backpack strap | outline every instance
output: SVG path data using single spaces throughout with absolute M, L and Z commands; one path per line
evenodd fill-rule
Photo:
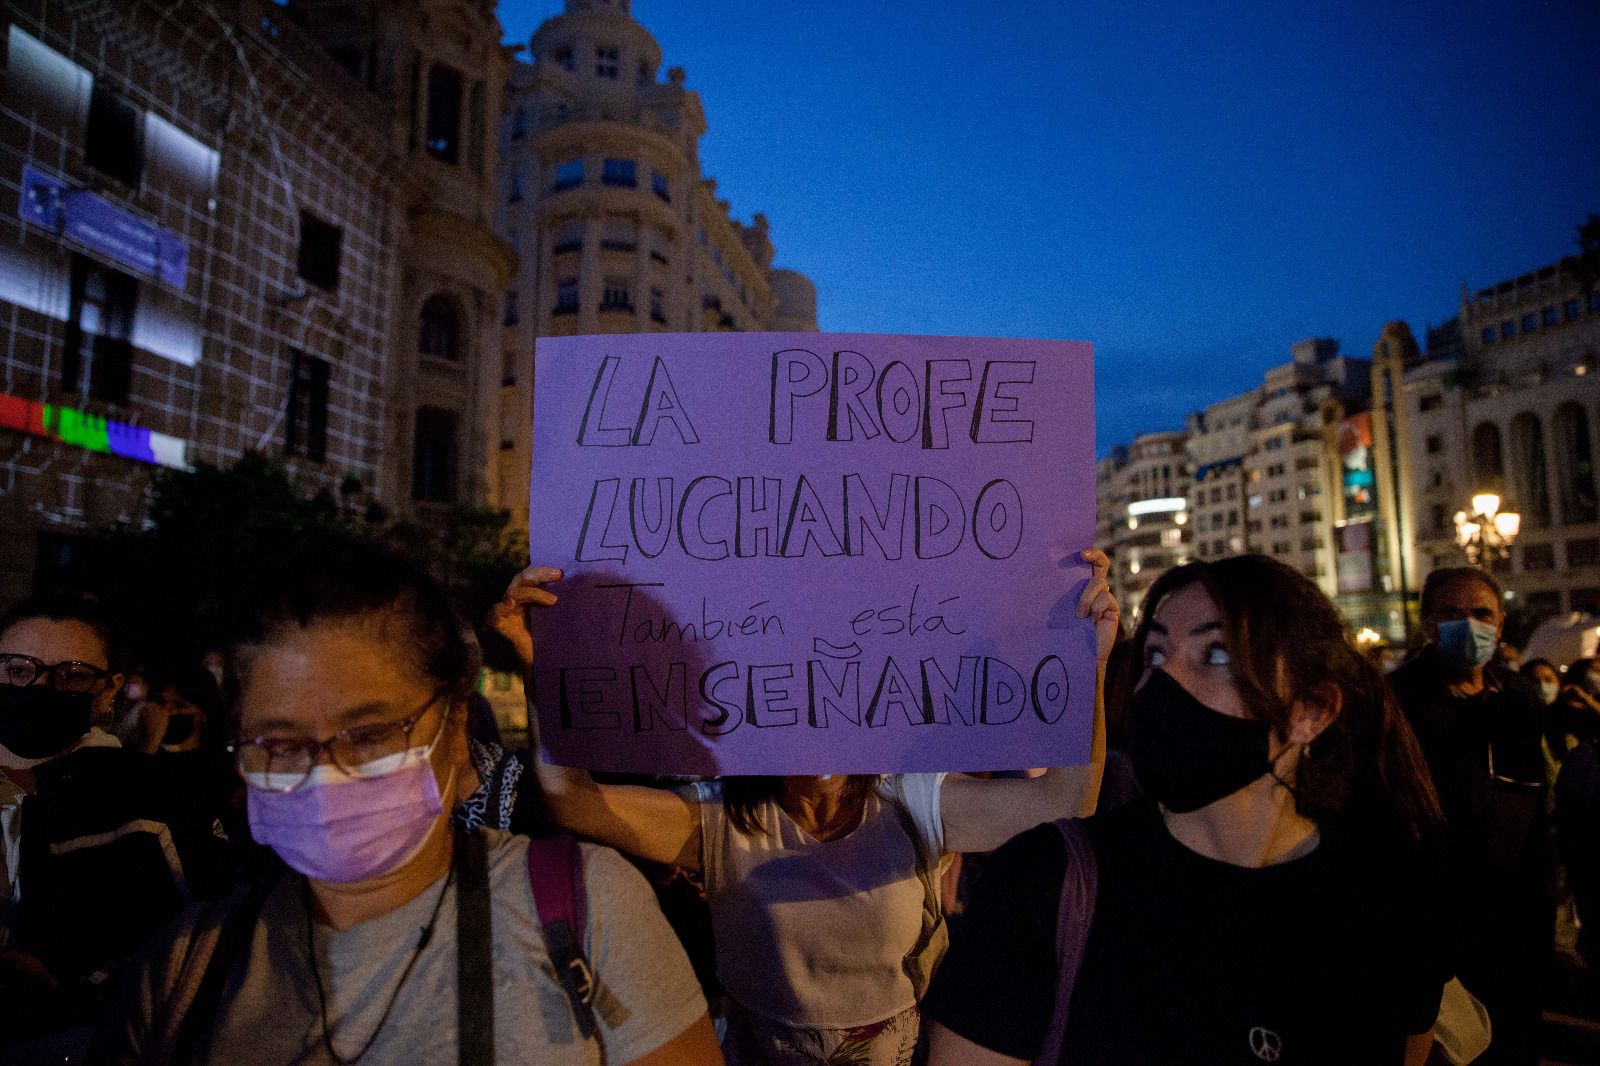
M 584 1039 L 599 1036 L 592 1005 L 596 989 L 594 973 L 582 953 L 582 936 L 586 926 L 586 894 L 583 882 L 581 855 L 576 840 L 566 833 L 530 840 L 527 862 L 536 915 L 541 926 L 549 955 L 562 988 L 567 994 L 578 1029 Z
M 457 876 L 458 1062 L 463 1066 L 493 1066 L 495 1059 L 494 1031 L 495 1027 L 492 944 L 492 910 L 487 868 L 487 846 L 483 835 L 477 831 L 457 829 Z
M 1044 1041 L 1034 1062 L 1037 1066 L 1055 1066 L 1059 1063 L 1067 1025 L 1070 1001 L 1088 941 L 1098 889 L 1098 866 L 1093 846 L 1083 821 L 1075 818 L 1057 820 L 1054 824 L 1061 834 L 1065 848 L 1066 860 L 1057 920 L 1056 954 L 1058 973 L 1053 1012 Z

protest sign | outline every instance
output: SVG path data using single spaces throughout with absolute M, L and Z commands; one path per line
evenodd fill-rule
M 535 692 L 542 738 L 557 763 L 607 770 L 686 774 L 781 774 L 1006 769 L 1087 762 L 1094 692 L 1093 629 L 1075 610 L 1089 572 L 1075 552 L 1091 545 L 1094 528 L 1092 349 L 1087 343 L 876 335 L 709 333 L 542 338 L 537 342 L 530 541 L 532 562 L 564 569 L 557 606 L 536 612 Z

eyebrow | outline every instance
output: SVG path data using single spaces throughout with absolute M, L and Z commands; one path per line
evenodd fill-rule
M 1190 636 L 1197 636 L 1213 632 L 1218 632 L 1222 629 L 1220 621 L 1212 621 L 1196 627 L 1190 631 Z M 1168 636 L 1170 632 L 1160 623 L 1153 620 L 1150 624 L 1150 632 L 1155 635 Z
M 371 700 L 347 708 L 332 717 L 333 723 L 341 728 L 347 727 L 352 723 L 388 709 L 392 705 L 380 700 Z M 281 718 L 269 718 L 260 723 L 254 731 L 259 735 L 270 730 L 292 730 L 301 723 Z

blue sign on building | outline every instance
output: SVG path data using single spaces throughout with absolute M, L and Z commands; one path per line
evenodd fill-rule
M 168 284 L 178 288 L 185 287 L 188 247 L 174 234 L 134 216 L 93 192 L 75 188 L 30 166 L 25 166 L 18 214 L 26 221 L 62 234 L 105 255 L 133 271 L 158 276 Z

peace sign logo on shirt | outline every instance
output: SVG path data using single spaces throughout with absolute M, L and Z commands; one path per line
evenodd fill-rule
M 1260 1026 L 1250 1029 L 1249 1040 L 1250 1047 L 1255 1056 L 1262 1061 L 1271 1063 L 1279 1061 L 1282 1051 L 1282 1039 L 1276 1032 Z

